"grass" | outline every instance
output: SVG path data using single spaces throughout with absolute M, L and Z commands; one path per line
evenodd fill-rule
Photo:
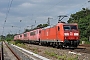
M 54 57 L 59 60 L 78 60 L 78 56 L 68 56 L 64 54 L 63 55 L 59 55 L 54 52 L 51 52 L 45 51 L 45 54 L 51 57 Z
M 85 41 L 85 44 L 90 44 L 90 41 Z M 80 41 L 80 44 L 82 44 L 82 41 Z
M 41 51 L 37 48 L 30 48 L 23 43 L 22 43 L 19 41 L 8 41 L 8 43 L 13 44 L 26 49 L 28 50 L 32 50 L 33 52 L 37 54 L 37 53 Z
M 18 41 L 8 41 L 9 44 L 13 44 L 23 48 L 26 48 L 25 44 L 21 43 Z
M 38 49 L 36 48 L 31 49 L 35 52 L 34 53 L 38 54 Z
M 13 41 L 9 41 L 7 42 L 15 45 L 15 42 Z
M 85 44 L 90 44 L 90 41 L 85 41 Z
M 26 48 L 25 44 L 21 43 L 17 43 L 16 45 L 18 46 L 26 49 Z

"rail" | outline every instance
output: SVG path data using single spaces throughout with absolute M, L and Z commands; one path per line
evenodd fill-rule
M 3 49 L 3 42 L 1 42 L 1 48 L 0 57 L 1 59 L 0 60 L 4 60 Z
M 17 60 L 21 60 L 19 56 L 17 56 L 17 55 L 8 45 L 8 44 L 4 42 L 5 44 L 8 48 L 14 55 L 17 59 Z M 2 40 L 1 47 L 1 57 L 0 55 L 1 59 L 0 60 L 4 60 L 4 56 L 3 49 L 3 42 Z

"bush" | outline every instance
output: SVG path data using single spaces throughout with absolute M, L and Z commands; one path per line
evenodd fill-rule
M 17 40 L 16 42 L 15 40 L 15 45 L 19 43 L 21 43 L 21 41 Z
M 90 41 L 86 41 L 85 44 L 90 44 Z
M 79 40 L 83 41 L 88 41 L 88 38 L 84 37 Z
M 9 41 L 13 40 L 10 38 L 5 39 L 8 41 Z

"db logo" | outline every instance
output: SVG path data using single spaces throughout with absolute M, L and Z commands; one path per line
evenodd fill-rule
M 70 36 L 74 35 L 72 34 L 74 33 L 70 32 Z

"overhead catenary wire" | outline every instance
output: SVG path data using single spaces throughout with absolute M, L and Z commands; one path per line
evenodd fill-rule
M 55 7 L 63 1 L 64 0 L 59 0 L 58 2 L 54 4 L 50 7 L 49 8 L 44 10 L 43 12 L 42 10 L 42 13 L 46 13 L 50 11 L 51 9 Z M 47 16 L 47 18 L 48 18 L 48 17 Z
M 10 9 L 12 5 L 13 0 L 10 1 L 10 6 L 8 3 L 8 6 L 6 16 L 4 22 L 3 27 L 2 36 L 4 34 L 5 24 L 7 20 L 9 12 L 10 12 Z
M 59 1 L 59 2 L 51 7 L 47 10 L 44 11 L 44 13 L 48 11 L 52 8 L 59 4 L 61 1 L 64 1 L 62 0 Z M 82 7 L 89 2 L 90 2 L 90 0 L 87 0 L 84 4 L 80 5 Z M 67 14 L 65 15 L 69 15 L 71 14 Z M 88 2 L 87 3 L 87 1 L 88 1 Z
M 75 12 L 78 12 L 78 10 L 81 10 L 83 7 L 84 9 L 86 5 L 89 1 L 88 0 L 83 3 L 84 4 L 79 5 L 80 7 L 80 9 L 75 9 L 73 10 L 75 11 L 74 14 Z M 72 14 L 73 14 L 73 13 L 67 13 L 66 15 L 69 16 Z M 69 18 L 71 17 L 67 17 Z M 86 6 L 86 8 L 87 8 L 87 7 Z M 71 10 L 71 9 L 70 8 L 70 10 Z
M 47 9 L 48 10 L 42 11 L 45 13 L 51 9 L 52 8 L 59 4 L 61 1 L 64 1 L 62 0 L 59 1 L 59 2 L 52 6 Z
M 7 13 L 6 12 L 5 22 L 6 22 L 8 15 L 10 11 L 10 10 L 13 0 L 11 0 L 10 4 L 11 5 L 7 7 L 9 7 Z
M 52 8 L 59 4 L 61 1 L 64 1 L 62 0 L 59 1 L 59 2 L 50 7 L 46 10 L 45 10 L 41 13 L 46 13 L 48 11 Z M 33 17 L 33 14 L 32 15 Z M 31 18 L 31 20 L 32 20 L 32 19 Z
M 60 0 L 60 1 L 47 9 L 43 11 L 42 12 L 42 13 L 46 13 L 48 11 L 52 8 L 59 4 L 61 1 L 64 1 L 62 0 Z M 31 20 L 33 20 L 34 14 L 32 14 L 32 16 Z M 37 23 L 36 19 L 35 21 L 35 25 Z M 42 7 L 44 7 L 43 5 Z

